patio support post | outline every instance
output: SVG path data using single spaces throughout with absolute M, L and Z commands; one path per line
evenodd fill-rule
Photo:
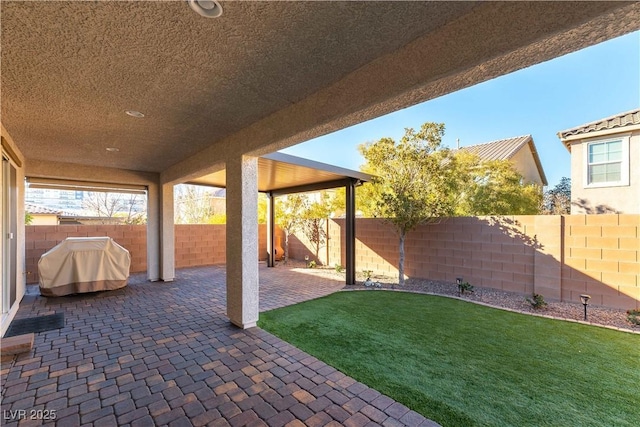
M 175 277 L 174 221 L 173 190 L 173 184 L 159 184 L 149 185 L 147 189 L 147 278 L 151 281 L 173 281 Z
M 156 281 L 160 280 L 161 251 L 160 238 L 160 196 L 159 192 L 160 184 L 155 183 L 147 187 L 147 231 L 146 235 L 147 245 L 147 279 L 150 281 Z
M 259 296 L 258 291 L 258 228 L 257 207 L 258 191 L 257 178 L 258 165 L 256 157 L 237 155 L 227 159 L 226 166 L 227 197 L 226 202 L 227 220 L 226 231 L 227 289 L 227 314 L 232 324 L 245 329 L 255 327 L 258 319 Z
M 160 191 L 160 248 L 161 252 L 160 277 L 164 282 L 169 282 L 175 280 L 175 251 L 174 228 L 174 188 L 173 184 L 162 184 Z
M 345 219 L 346 261 L 346 285 L 356 285 L 355 274 L 355 204 L 355 180 L 350 179 L 346 186 L 346 215 Z
M 274 253 L 275 243 L 274 241 L 275 237 L 275 198 L 271 192 L 266 193 L 268 197 L 267 212 L 267 263 L 268 267 L 275 267 L 275 251 Z

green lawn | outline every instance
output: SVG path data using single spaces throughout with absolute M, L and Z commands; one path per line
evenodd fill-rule
M 601 328 L 507 312 L 444 297 L 396 292 L 365 291 L 361 292 L 341 292 L 319 299 L 260 314 L 259 326 L 358 380 L 382 392 L 444 426 L 638 426 L 640 418 L 640 336 Z

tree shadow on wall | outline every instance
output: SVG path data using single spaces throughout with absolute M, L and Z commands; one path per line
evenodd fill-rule
M 492 216 L 488 217 L 464 217 L 450 218 L 439 223 L 419 227 L 408 235 L 405 247 L 405 272 L 409 278 L 443 281 L 454 283 L 457 276 L 474 285 L 520 293 L 524 296 L 534 292 L 541 293 L 550 300 L 578 302 L 580 294 L 591 294 L 593 305 L 605 305 L 628 309 L 640 306 L 640 299 L 628 294 L 634 290 L 612 280 L 602 281 L 603 272 L 588 271 L 575 267 L 585 260 L 579 256 L 570 260 L 568 242 L 561 240 L 565 237 L 564 216 L 544 216 L 538 219 L 533 216 L 511 217 Z M 386 263 L 398 267 L 398 238 L 389 226 L 379 219 L 356 219 L 356 270 L 363 268 L 361 262 L 377 263 L 382 266 Z M 341 232 L 340 246 L 344 248 L 344 232 Z M 333 220 L 342 230 L 344 223 L 339 220 Z M 559 247 L 564 248 L 564 254 L 550 254 L 559 251 Z
M 610 206 L 602 204 L 593 206 L 591 204 L 587 199 L 579 198 L 574 201 L 573 200 L 571 204 L 578 207 L 580 209 L 586 214 L 620 214 L 621 212 L 616 210 Z
M 511 238 L 520 240 L 519 241 L 524 245 L 533 249 L 538 250 L 543 249 L 543 245 L 537 240 L 537 235 L 530 236 L 522 232 L 522 225 L 515 217 L 497 216 L 490 216 L 483 219 L 485 224 L 500 230 L 502 234 Z

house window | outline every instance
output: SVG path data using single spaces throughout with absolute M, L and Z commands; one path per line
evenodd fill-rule
M 628 152 L 629 139 L 628 135 L 623 137 L 613 138 L 585 143 L 585 186 L 590 187 L 601 187 L 629 185 L 629 150 Z

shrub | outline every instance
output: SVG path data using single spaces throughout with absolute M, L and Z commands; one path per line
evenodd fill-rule
M 464 282 L 459 284 L 458 285 L 459 293 L 461 294 L 465 294 L 466 292 L 470 293 L 474 292 L 474 286 L 472 285 L 468 282 Z
M 635 325 L 640 325 L 640 309 L 630 309 L 632 310 L 627 310 L 627 320 L 631 323 Z
M 540 309 L 544 308 L 548 305 L 541 294 L 533 294 L 533 298 L 526 298 L 526 301 L 529 302 L 534 309 Z
M 344 270 L 344 266 L 343 266 L 339 264 L 335 264 L 335 271 L 338 273 L 342 273 Z

